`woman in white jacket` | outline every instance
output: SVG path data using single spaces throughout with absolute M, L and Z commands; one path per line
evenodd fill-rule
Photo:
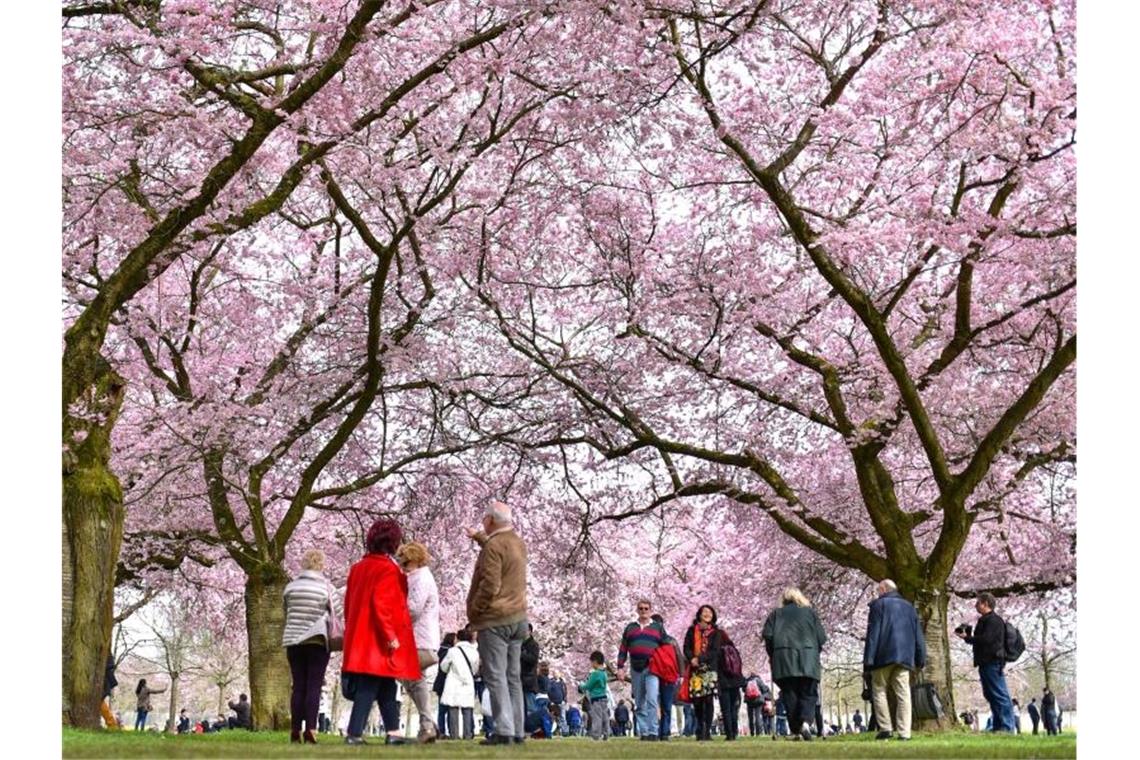
M 472 632 L 465 627 L 457 633 L 457 645 L 450 650 L 440 665 L 441 670 L 447 674 L 441 702 L 449 707 L 449 721 L 455 738 L 471 739 L 474 735 L 473 709 L 475 705 L 475 675 L 480 665 L 477 647 L 472 642 Z M 458 719 L 462 711 L 463 723 Z
M 422 678 L 415 681 L 402 681 L 403 685 L 416 707 L 419 717 L 419 729 L 418 740 L 423 743 L 433 742 L 439 735 L 438 728 L 433 724 L 431 706 L 432 686 L 436 673 L 437 654 L 441 639 L 439 594 L 436 582 L 429 568 L 431 557 L 424 545 L 417 542 L 410 542 L 399 546 L 397 557 L 407 577 L 408 583 L 407 603 L 412 622 Z

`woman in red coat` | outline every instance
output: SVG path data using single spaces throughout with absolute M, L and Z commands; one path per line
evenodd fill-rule
M 383 518 L 376 521 L 369 530 L 366 541 L 367 555 L 350 569 L 345 597 L 345 620 L 343 672 L 354 695 L 346 739 L 346 744 L 363 744 L 362 733 L 373 702 L 379 702 L 380 712 L 387 733 L 386 744 L 400 744 L 408 742 L 399 732 L 399 709 L 396 700 L 397 680 L 418 680 L 421 676 L 411 620 L 407 604 L 407 579 L 393 555 L 402 541 L 401 529 L 394 520 Z

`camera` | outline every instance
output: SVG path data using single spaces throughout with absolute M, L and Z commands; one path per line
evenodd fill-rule
M 970 624 L 966 623 L 962 623 L 953 631 L 957 634 L 963 634 L 967 636 L 971 636 L 973 632 L 973 628 Z

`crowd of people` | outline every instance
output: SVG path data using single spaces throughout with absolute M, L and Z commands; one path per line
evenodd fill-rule
M 733 742 L 743 733 L 807 741 L 833 733 L 875 731 L 876 739 L 912 739 L 912 677 L 926 665 L 926 647 L 917 611 L 890 580 L 882 580 L 869 610 L 864 652 L 865 698 L 873 707 L 865 729 L 858 709 L 846 726 L 825 726 L 820 703 L 821 653 L 828 637 L 808 598 L 797 587 L 786 588 L 761 628 L 774 688 L 753 671 L 746 675 L 739 651 L 711 605 L 701 604 L 679 639 L 670 635 L 650 599 L 638 600 L 635 617 L 622 631 L 614 666 L 600 650 L 591 653 L 580 680 L 567 680 L 544 660 L 527 615 L 527 547 L 514 529 L 509 505 L 495 499 L 488 503 L 481 530 L 467 530 L 480 548 L 466 602 L 466 626 L 441 636 L 439 591 L 430 569 L 432 558 L 424 544 L 404 541 L 400 525 L 390 517 L 376 520 L 366 534 L 364 557 L 350 567 L 342 611 L 334 589 L 324 573 L 325 555 L 315 548 L 303 554 L 300 573 L 284 589 L 285 622 L 282 642 L 292 674 L 291 742 L 313 744 L 330 723 L 319 707 L 331 651 L 344 649 L 340 688 L 353 705 L 344 733 L 346 744 L 361 745 L 374 731 L 387 744 L 473 739 L 478 731 L 485 745 L 521 744 L 529 737 L 586 736 L 599 741 L 632 733 L 642 741 L 667 741 L 676 734 L 708 742 L 715 734 Z M 991 707 L 993 732 L 1020 731 L 1020 710 L 1010 698 L 1003 671 L 1011 648 L 1005 623 L 995 614 L 995 599 L 985 592 L 977 598 L 978 625 L 960 627 L 955 633 L 972 647 L 984 695 Z M 252 727 L 250 703 L 245 693 L 229 705 L 236 715 L 192 725 L 184 710 L 177 725 L 180 732 Z M 1027 709 L 1036 734 L 1040 720 L 1050 735 L 1060 730 L 1060 710 L 1047 688 L 1039 705 L 1032 699 Z M 404 736 L 397 697 L 400 691 L 414 704 L 420 730 L 414 739 Z M 164 691 L 139 681 L 136 731 L 145 728 L 151 695 Z M 614 701 L 612 684 L 629 682 L 633 702 Z M 368 724 L 373 705 L 378 705 L 381 729 Z M 742 706 L 747 716 L 746 730 L 738 724 Z

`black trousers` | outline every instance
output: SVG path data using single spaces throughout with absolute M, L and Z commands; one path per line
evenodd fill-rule
M 325 673 L 331 653 L 321 644 L 304 644 L 286 647 L 286 653 L 292 674 L 291 715 L 291 731 L 300 733 L 303 719 L 307 731 L 317 732 L 320 727 L 317 721 L 321 692 L 323 688 Z
M 799 733 L 805 724 L 809 725 L 815 721 L 815 710 L 819 694 L 819 681 L 806 677 L 790 677 L 777 680 L 781 695 L 785 703 L 790 730 L 793 735 Z
M 348 736 L 361 737 L 373 703 L 378 703 L 385 732 L 390 733 L 399 732 L 399 706 L 396 700 L 397 684 L 394 678 L 362 674 L 352 674 L 357 681 L 356 691 L 347 731 Z
M 724 733 L 727 740 L 735 740 L 739 733 L 738 723 L 741 700 L 741 692 L 739 688 L 727 688 L 721 690 L 719 697 L 721 712 L 724 724 Z
M 710 694 L 709 695 L 692 699 L 692 705 L 694 710 L 695 730 L 697 737 L 706 739 L 710 738 L 714 719 L 714 696 Z

